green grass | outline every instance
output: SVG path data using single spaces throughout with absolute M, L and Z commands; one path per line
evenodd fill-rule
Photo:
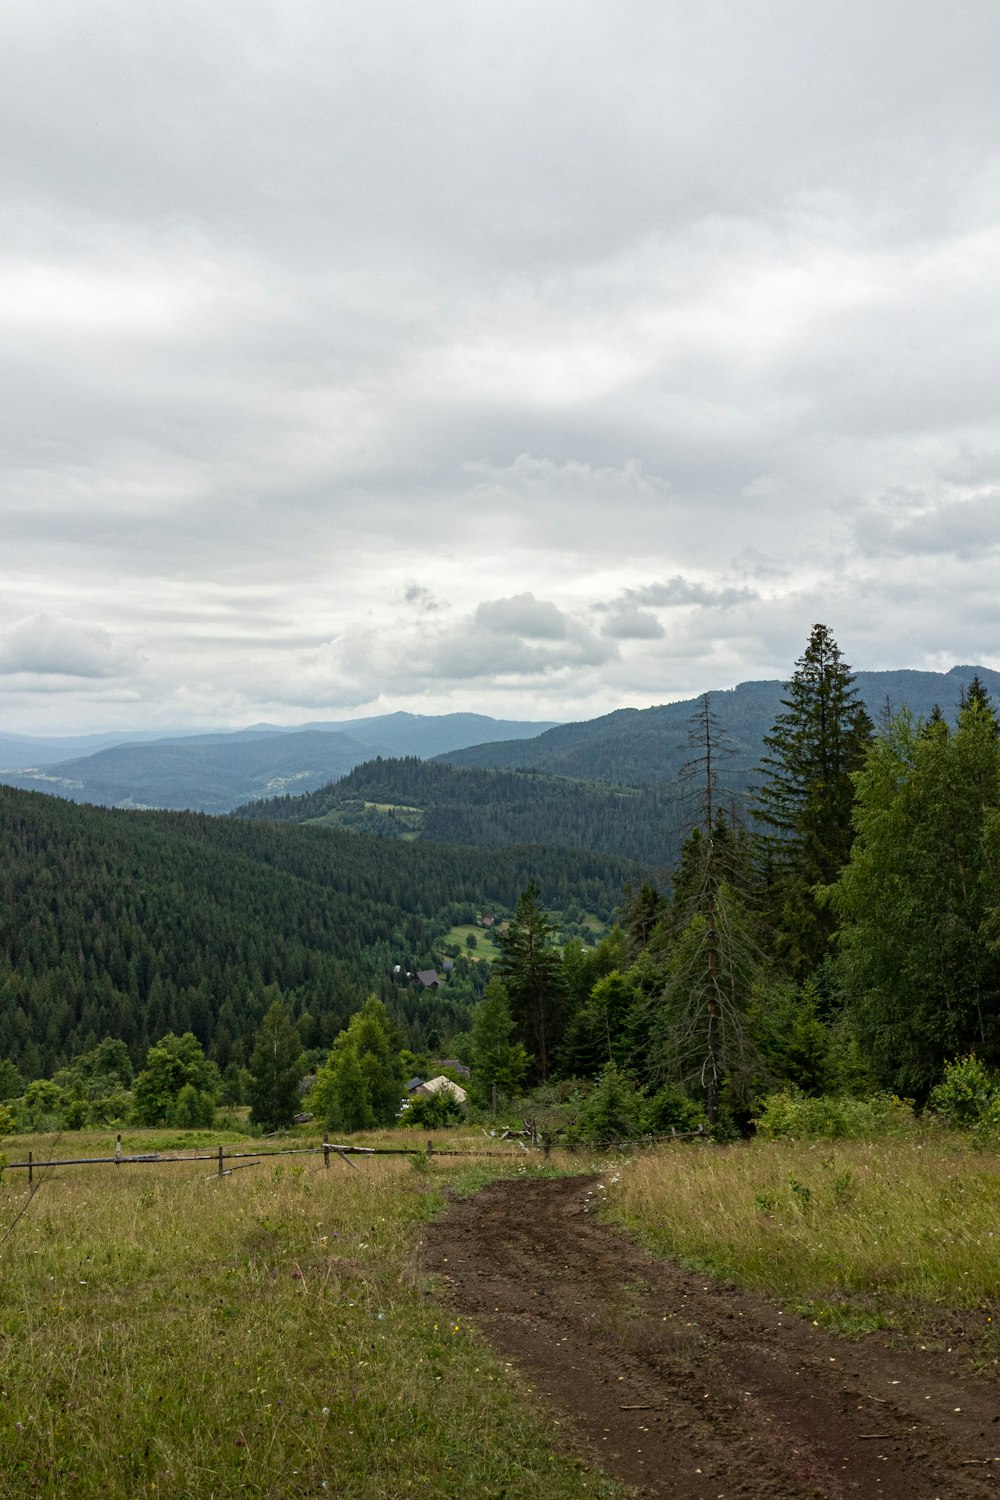
M 867 1142 L 757 1142 L 727 1148 L 671 1146 L 611 1169 L 606 1177 L 608 1214 L 658 1250 L 737 1285 L 757 1289 L 843 1332 L 878 1326 L 926 1327 L 943 1308 L 982 1311 L 984 1330 L 1000 1298 L 1000 1157 L 972 1150 L 965 1139 L 928 1129 L 904 1138 Z
M 458 944 L 469 958 L 475 960 L 484 958 L 492 964 L 500 955 L 500 950 L 491 936 L 492 929 L 486 929 L 474 924 L 461 924 L 452 927 L 440 941 L 439 946 Z M 473 934 L 477 940 L 477 945 L 474 949 L 465 947 L 468 935 Z
M 210 1163 L 51 1169 L 0 1248 L 0 1495 L 93 1497 L 271 1497 L 275 1500 L 326 1494 L 362 1500 L 409 1495 L 525 1497 L 621 1496 L 625 1491 L 555 1450 L 521 1383 L 462 1322 L 446 1314 L 419 1266 L 419 1242 L 454 1170 L 450 1163 L 403 1158 L 357 1159 L 356 1166 L 291 1155 L 218 1179 Z M 0 1182 L 0 1236 L 27 1202 L 26 1173 L 7 1171 Z M 107 1133 L 59 1137 L 55 1156 L 95 1155 L 109 1144 Z M 459 1157 L 457 1181 L 525 1168 L 521 1162 L 469 1164 Z M 128 1149 L 175 1149 L 177 1135 L 133 1132 Z M 51 1141 L 7 1141 L 8 1158 L 48 1155 Z

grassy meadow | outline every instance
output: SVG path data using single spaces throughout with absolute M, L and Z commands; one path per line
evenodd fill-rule
M 7 1170 L 0 1189 L 0 1495 L 99 1497 L 282 1497 L 506 1496 L 622 1496 L 621 1488 L 556 1451 L 522 1384 L 459 1319 L 449 1318 L 419 1270 L 422 1227 L 442 1206 L 447 1185 L 466 1190 L 498 1172 L 538 1170 L 537 1166 L 423 1157 L 334 1159 L 325 1171 L 321 1155 L 279 1157 L 219 1179 L 211 1162 L 66 1168 L 39 1172 L 30 1202 L 26 1172 Z M 81 1133 L 6 1141 L 8 1160 L 106 1154 L 114 1150 L 113 1134 Z M 124 1150 L 214 1149 L 219 1133 L 131 1132 Z
M 984 1357 L 996 1355 L 994 1321 L 1000 1330 L 1000 1152 L 973 1150 L 967 1137 L 917 1126 L 907 1136 L 871 1141 L 757 1141 L 733 1147 L 666 1146 L 613 1167 L 604 1176 L 607 1214 L 657 1251 L 740 1287 L 753 1288 L 835 1330 L 850 1333 L 892 1326 L 932 1337 L 946 1310 L 960 1310 L 964 1325 L 979 1329 Z
M 219 1179 L 213 1162 L 42 1169 L 30 1199 L 26 1172 L 6 1170 L 0 1180 L 0 1496 L 167 1497 L 171 1500 L 330 1495 L 365 1500 L 410 1495 L 520 1499 L 625 1495 L 624 1489 L 560 1451 L 523 1382 L 438 1300 L 420 1265 L 421 1234 L 450 1191 L 469 1192 L 492 1177 L 542 1171 L 539 1160 L 425 1156 L 425 1135 L 413 1132 L 413 1156 L 323 1161 L 321 1155 L 273 1157 Z M 1000 1325 L 1000 1153 L 973 1150 L 966 1137 L 916 1128 L 907 1135 L 876 1141 L 759 1141 L 730 1147 L 673 1144 L 603 1160 L 555 1152 L 548 1170 L 600 1171 L 606 1215 L 655 1249 L 731 1283 L 758 1290 L 824 1325 L 850 1335 L 883 1326 L 949 1344 L 957 1327 L 982 1365 L 1000 1358 L 993 1319 Z M 113 1133 L 84 1132 L 6 1141 L 8 1159 L 113 1154 Z M 122 1141 L 125 1152 L 215 1149 L 222 1132 L 131 1132 Z M 433 1136 L 441 1148 L 495 1151 L 499 1144 L 458 1130 Z M 356 1144 L 410 1145 L 409 1132 L 355 1138 Z M 253 1143 L 233 1134 L 231 1149 L 251 1150 Z

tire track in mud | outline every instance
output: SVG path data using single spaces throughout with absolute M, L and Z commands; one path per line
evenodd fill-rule
M 959 1500 L 1000 1494 L 1000 1389 L 996 1374 L 964 1375 L 940 1352 L 896 1349 L 877 1335 L 854 1343 L 831 1335 L 751 1294 L 733 1291 L 652 1256 L 596 1219 L 595 1178 L 524 1178 L 494 1183 L 474 1197 L 456 1202 L 427 1232 L 424 1264 L 438 1274 L 448 1303 L 476 1324 L 497 1352 L 514 1362 L 576 1447 L 647 1496 L 686 1500 L 834 1500 L 849 1496 L 893 1500 Z

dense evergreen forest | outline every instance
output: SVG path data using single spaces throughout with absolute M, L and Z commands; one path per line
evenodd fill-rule
M 410 757 L 368 761 L 340 780 L 313 792 L 252 803 L 235 810 L 236 817 L 287 822 L 315 822 L 388 838 L 420 838 L 449 843 L 498 846 L 528 842 L 596 850 L 653 865 L 673 864 L 694 804 L 690 785 L 627 787 L 529 772 L 465 768 Z
M 522 888 L 534 876 L 542 882 L 546 901 L 557 908 L 574 901 L 608 920 L 636 866 L 599 855 L 521 847 L 489 851 L 426 844 L 398 845 L 330 830 L 253 824 L 198 814 L 112 811 L 0 786 L 0 1053 L 28 1078 L 47 1075 L 60 1063 L 109 1036 L 123 1040 L 137 1062 L 151 1042 L 168 1032 L 193 1032 L 219 1066 L 245 1061 L 261 1018 L 279 990 L 299 1024 L 306 1047 L 327 1046 L 368 992 L 385 995 L 408 1040 L 430 1040 L 464 1026 L 480 979 L 468 963 L 464 980 L 439 993 L 400 986 L 392 970 L 432 966 L 435 944 L 454 921 L 471 920 L 484 902 L 512 909 Z
M 100 1105 L 87 1070 L 125 1079 L 129 1056 L 99 1052 L 121 1038 L 136 1065 L 155 1041 L 129 1107 L 141 1118 L 192 1118 L 215 1107 L 217 1066 L 261 1099 L 278 1084 L 269 1060 L 282 1055 L 283 1116 L 258 1101 L 257 1120 L 287 1118 L 302 1063 L 318 1069 L 312 1100 L 331 1127 L 394 1119 L 404 1067 L 430 1064 L 439 1046 L 472 1066 L 472 1098 L 483 1108 L 533 1087 L 533 1107 L 569 1099 L 594 1132 L 631 1133 L 705 1121 L 718 1133 L 745 1128 L 769 1096 L 875 1098 L 886 1091 L 932 1105 L 948 1073 L 953 1096 L 1000 1097 L 1000 975 L 1000 729 L 986 684 L 973 672 L 949 712 L 871 714 L 827 626 L 816 624 L 779 700 L 755 768 L 750 809 L 731 793 L 734 757 L 712 694 L 698 700 L 685 725 L 686 797 L 535 775 L 431 765 L 411 759 L 369 762 L 338 786 L 224 819 L 193 814 L 112 812 L 0 788 L 0 1086 L 11 1091 L 77 1057 L 73 1109 Z M 655 852 L 683 807 L 688 829 L 670 874 L 567 843 L 599 837 L 632 852 Z M 448 955 L 449 980 L 438 990 L 412 977 Z M 429 832 L 497 840 L 490 848 L 424 841 Z M 156 1078 L 178 1078 L 182 1062 L 190 1079 L 166 1106 Z M 620 905 L 619 921 L 598 940 L 587 923 Z M 504 844 L 528 830 L 565 846 Z M 334 826 L 352 820 L 376 838 Z

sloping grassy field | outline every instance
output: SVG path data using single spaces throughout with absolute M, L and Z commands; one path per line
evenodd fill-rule
M 356 1159 L 356 1166 L 291 1155 L 219 1178 L 211 1162 L 48 1169 L 29 1203 L 26 1173 L 6 1171 L 0 1189 L 0 1408 L 0 1494 L 132 1499 L 141 1494 L 168 1497 L 393 1497 L 406 1495 L 508 1497 L 622 1496 L 624 1490 L 558 1452 L 524 1388 L 472 1332 L 437 1309 L 418 1264 L 422 1227 L 441 1206 L 446 1185 L 525 1167 L 412 1158 Z M 113 1138 L 63 1135 L 54 1155 L 70 1157 L 113 1151 Z M 40 1137 L 5 1143 L 11 1161 L 29 1144 L 37 1160 L 48 1156 L 51 1143 Z
M 665 1146 L 612 1168 L 604 1177 L 607 1214 L 657 1251 L 740 1286 L 754 1288 L 828 1326 L 852 1333 L 880 1326 L 932 1331 L 944 1309 L 961 1311 L 981 1327 L 984 1354 L 1000 1356 L 1000 1151 L 974 1149 L 967 1136 L 916 1126 L 906 1137 L 868 1141 L 756 1141 L 732 1147 Z

